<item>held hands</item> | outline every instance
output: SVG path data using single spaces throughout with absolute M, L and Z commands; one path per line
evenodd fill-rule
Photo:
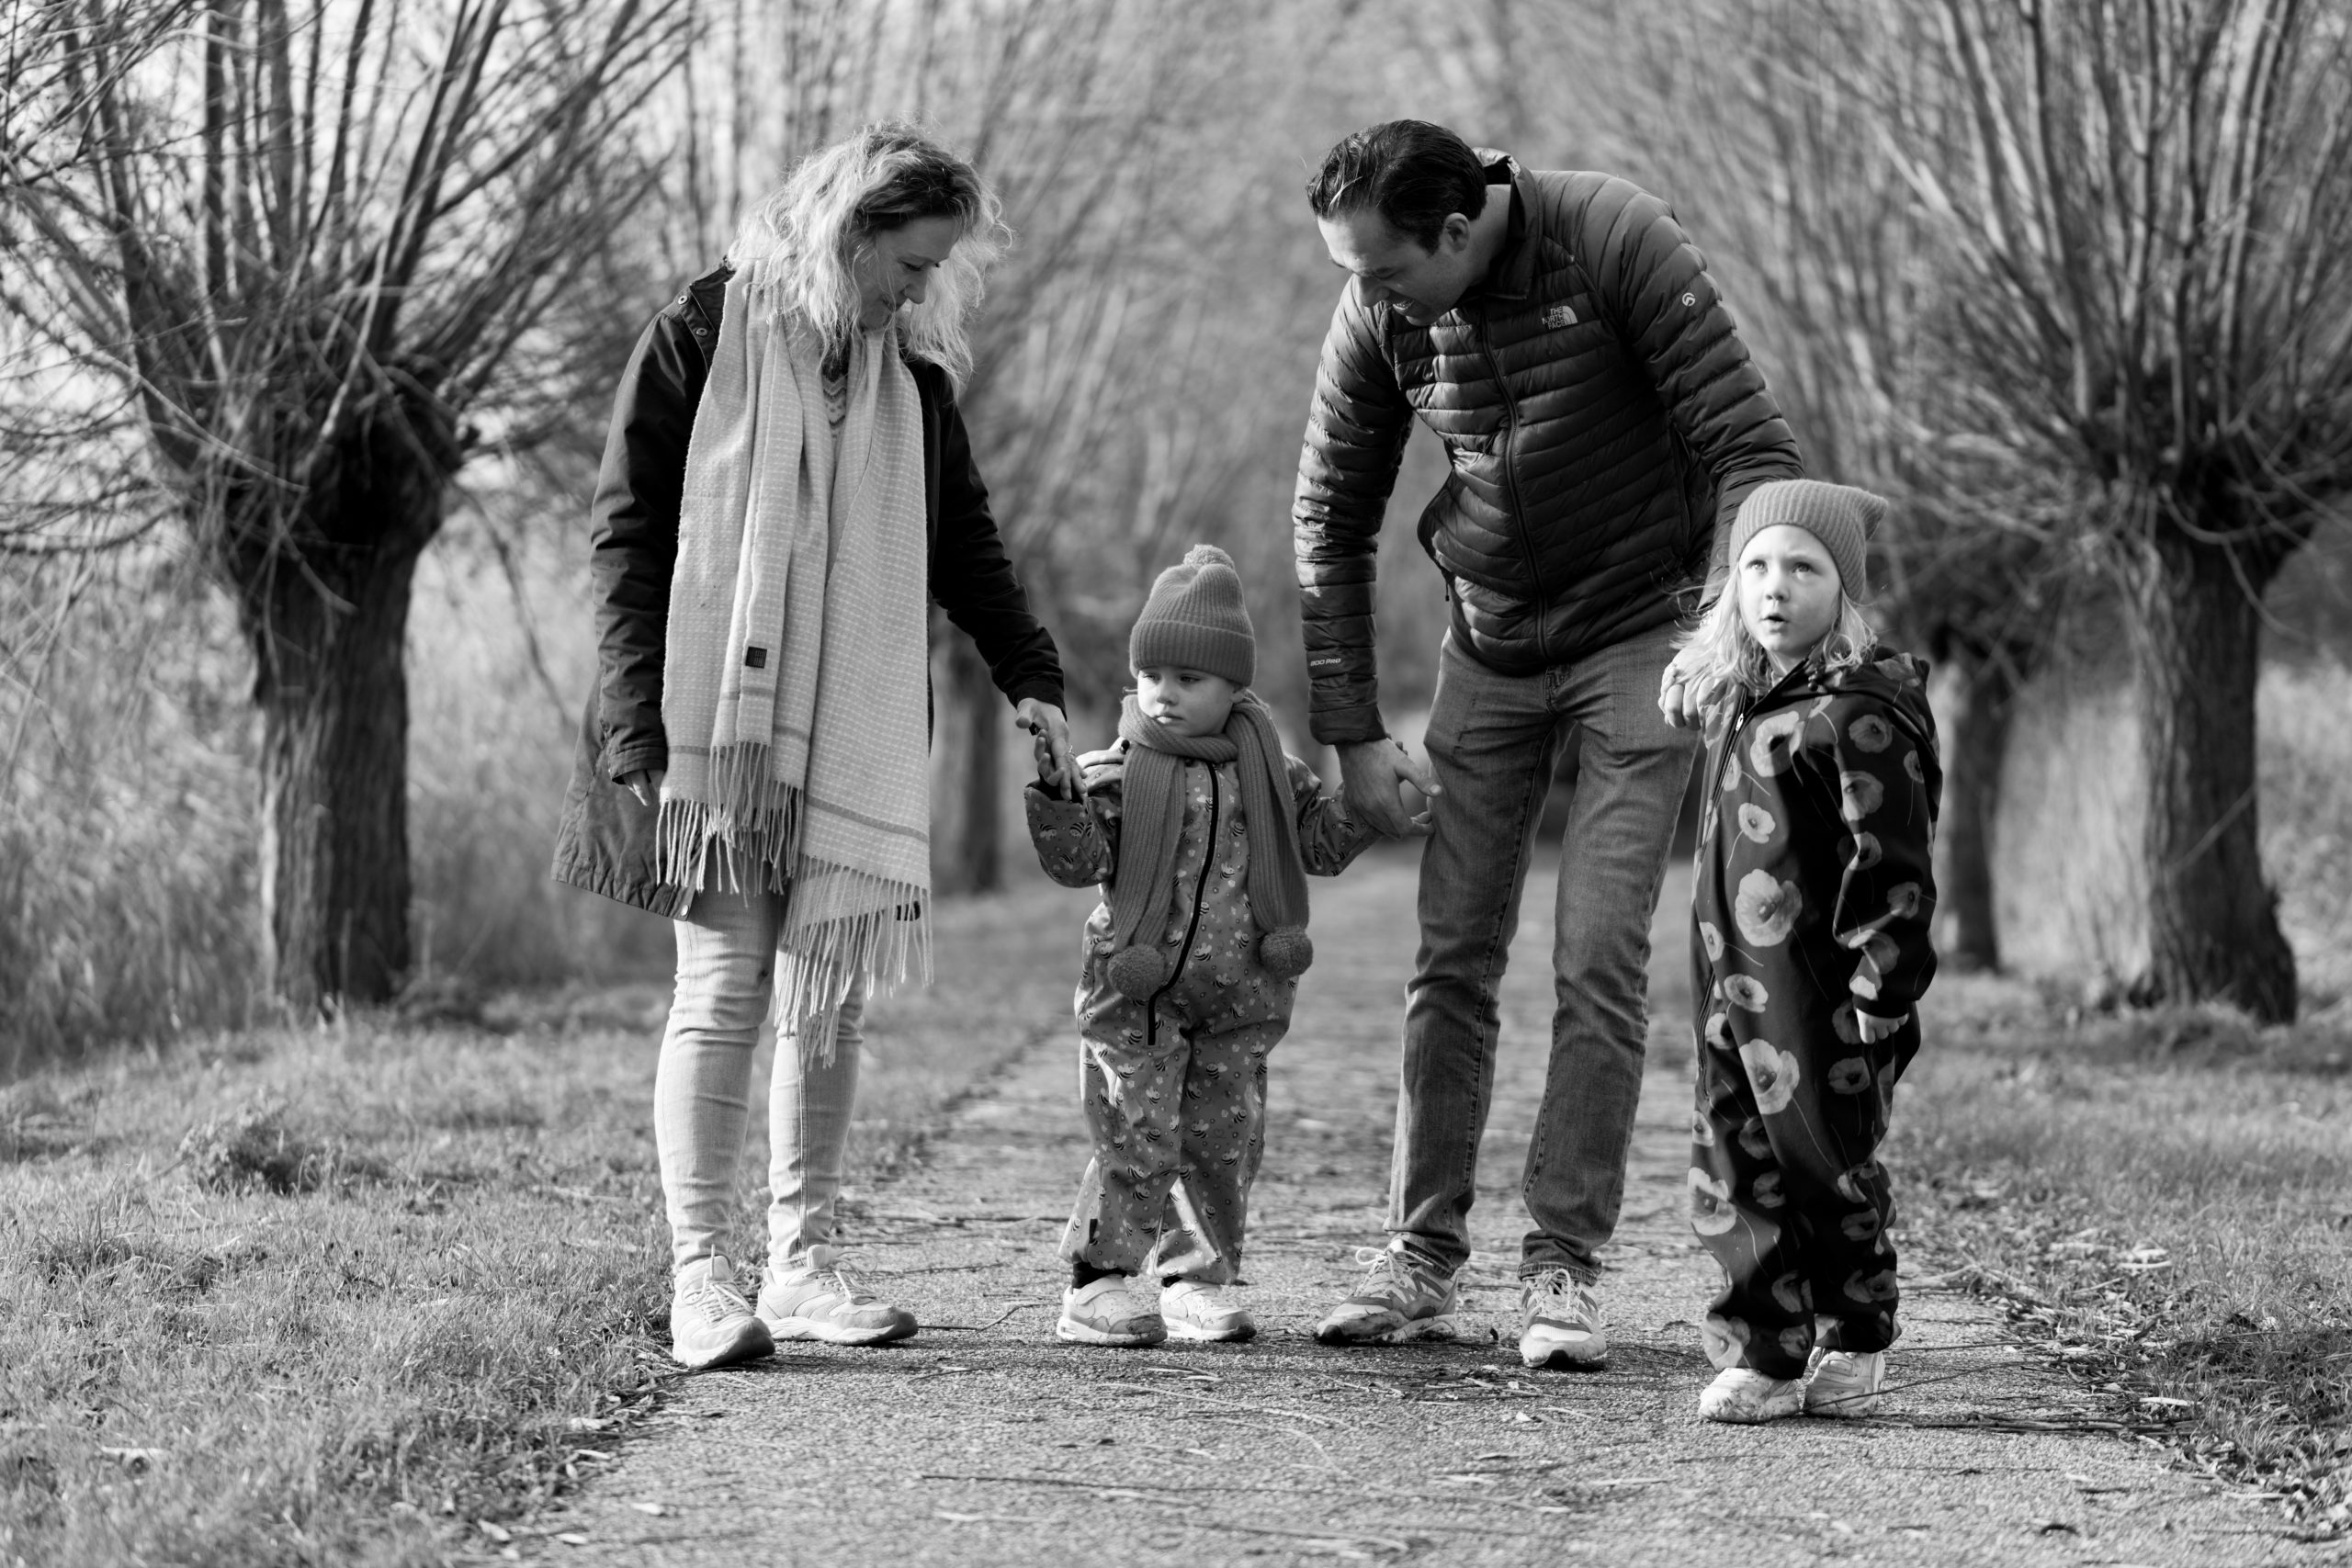
M 620 782 L 643 806 L 651 807 L 658 805 L 660 790 L 665 775 L 665 770 L 639 770 L 625 775 Z
M 1393 838 L 1428 836 L 1433 829 L 1430 808 L 1409 815 L 1397 786 L 1409 784 L 1421 796 L 1433 798 L 1442 793 L 1426 761 L 1413 757 L 1393 738 L 1339 745 L 1343 796 L 1348 811 L 1382 836 Z
M 1679 728 L 1700 728 L 1703 724 L 1697 674 L 1703 660 L 1695 648 L 1686 648 L 1678 652 L 1662 675 L 1658 701 L 1659 711 L 1668 726 Z
M 1016 726 L 1029 732 L 1033 739 L 1033 753 L 1040 781 L 1046 782 L 1057 795 L 1075 797 L 1079 784 L 1079 773 L 1071 755 L 1067 718 L 1062 709 L 1034 698 L 1025 698 L 1016 705 Z

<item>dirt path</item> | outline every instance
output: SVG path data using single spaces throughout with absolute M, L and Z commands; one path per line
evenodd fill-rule
M 988 1564 L 1277 1562 L 1350 1559 L 1440 1563 L 1782 1564 L 1840 1557 L 1873 1564 L 2256 1564 L 2340 1561 L 2290 1542 L 2245 1497 L 2165 1468 L 2161 1454 L 2109 1437 L 1954 1430 L 1935 1422 L 2082 1409 L 2068 1387 L 2018 1364 L 1992 1314 L 1967 1298 L 1913 1284 L 1896 1367 L 1906 1388 L 1889 1418 L 1736 1428 L 1699 1423 L 1694 1400 L 1709 1374 L 1693 1325 L 1713 1274 L 1683 1218 L 1688 1090 L 1679 937 L 1654 965 L 1662 1015 L 1606 1292 L 1617 1347 L 1607 1372 L 1529 1374 L 1516 1361 L 1514 1261 L 1525 1217 L 1515 1192 L 1548 1017 L 1548 919 L 1522 927 L 1505 1003 L 1505 1044 L 1464 1307 L 1476 1342 L 1347 1352 L 1313 1344 L 1310 1325 L 1355 1277 L 1354 1247 L 1380 1242 L 1401 992 L 1413 944 L 1410 863 L 1396 858 L 1361 867 L 1317 904 L 1317 953 L 1292 1036 L 1274 1058 L 1269 1154 L 1255 1203 L 1250 1295 L 1265 1331 L 1253 1345 L 1119 1352 L 1061 1347 L 1050 1336 L 1064 1270 L 1053 1249 L 1084 1156 L 1071 1035 L 1052 1037 L 966 1106 L 922 1168 L 861 1199 L 848 1236 L 865 1275 L 923 1317 L 925 1332 L 904 1347 L 871 1351 L 797 1348 L 760 1366 L 684 1383 L 652 1437 L 631 1444 L 571 1509 L 517 1535 L 524 1555 L 582 1563 Z

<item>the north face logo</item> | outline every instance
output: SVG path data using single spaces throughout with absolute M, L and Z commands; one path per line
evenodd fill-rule
M 1543 314 L 1544 324 L 1548 329 L 1560 329 L 1575 324 L 1578 319 L 1571 306 L 1561 304 L 1546 308 Z

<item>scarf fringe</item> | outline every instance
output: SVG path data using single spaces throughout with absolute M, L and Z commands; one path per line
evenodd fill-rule
M 854 983 L 862 977 L 887 991 L 910 982 L 927 987 L 932 979 L 930 896 L 926 886 L 812 862 L 796 868 L 797 877 L 807 884 L 822 880 L 834 898 L 845 897 L 862 909 L 859 913 L 832 918 L 780 933 L 775 994 L 778 1027 L 797 1032 L 804 1060 L 829 1065 L 834 1056 L 834 1031 L 815 1026 L 836 1014 Z
M 710 886 L 739 893 L 752 889 L 782 893 L 789 885 L 788 872 L 798 855 L 803 818 L 800 789 L 769 777 L 767 745 L 742 742 L 713 749 L 710 768 L 715 801 L 704 802 L 664 794 L 657 820 L 656 874 L 662 884 L 697 892 Z

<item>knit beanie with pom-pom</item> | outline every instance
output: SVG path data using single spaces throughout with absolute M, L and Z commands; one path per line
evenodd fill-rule
M 1255 640 L 1238 574 L 1229 555 L 1212 545 L 1194 545 L 1179 564 L 1160 572 L 1133 628 L 1130 644 L 1130 669 L 1183 668 L 1218 676 L 1247 688 L 1254 679 Z

